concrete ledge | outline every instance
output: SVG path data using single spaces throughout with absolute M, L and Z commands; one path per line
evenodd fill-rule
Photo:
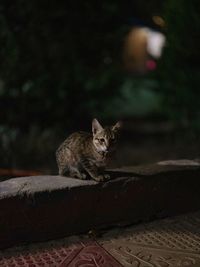
M 158 218 L 200 209 L 200 165 L 198 161 L 169 161 L 146 166 L 135 167 L 112 170 L 108 171 L 113 179 L 104 183 L 97 183 L 93 181 L 85 181 L 57 176 L 38 176 L 15 178 L 1 182 L 0 187 L 0 248 L 2 248 L 26 242 L 41 241 L 83 232 L 96 228 L 102 228 L 117 225 L 121 225 Z

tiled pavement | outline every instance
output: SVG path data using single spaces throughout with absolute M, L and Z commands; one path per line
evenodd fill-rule
M 90 267 L 96 266 L 103 267 L 116 267 L 120 266 L 131 267 L 186 267 L 184 266 L 200 267 L 200 212 L 194 213 L 134 226 L 116 229 L 103 233 L 101 237 L 90 239 L 85 236 L 71 237 L 60 240 L 8 249 L 0 252 L 0 267 L 18 267 L 27 266 L 31 267 L 48 266 Z

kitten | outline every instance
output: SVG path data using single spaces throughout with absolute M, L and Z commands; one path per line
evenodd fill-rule
M 93 119 L 92 124 L 92 134 L 85 132 L 76 132 L 70 135 L 59 147 L 56 152 L 56 157 L 59 171 L 59 175 L 64 175 L 67 171 L 71 177 L 82 179 L 86 179 L 88 174 L 93 179 L 97 181 L 102 181 L 110 178 L 108 174 L 104 174 L 103 172 L 106 166 L 107 159 L 115 147 L 119 129 L 121 128 L 121 124 L 122 123 L 118 122 L 113 126 L 103 128 L 100 124 L 97 119 Z

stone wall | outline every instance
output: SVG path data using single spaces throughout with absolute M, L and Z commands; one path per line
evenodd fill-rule
M 172 161 L 162 162 L 151 165 L 110 170 L 111 180 L 103 183 L 99 183 L 90 180 L 86 181 L 65 177 L 55 176 L 36 176 L 15 178 L 0 182 L 0 248 L 2 248 L 26 242 L 30 242 L 46 240 L 86 232 L 92 229 L 99 229 L 114 226 L 120 226 L 169 216 L 190 211 L 194 211 L 200 209 L 200 165 L 198 161 L 184 160 Z

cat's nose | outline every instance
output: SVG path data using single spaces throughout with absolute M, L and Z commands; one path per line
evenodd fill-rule
M 109 148 L 105 148 L 104 151 L 106 154 L 109 150 Z

